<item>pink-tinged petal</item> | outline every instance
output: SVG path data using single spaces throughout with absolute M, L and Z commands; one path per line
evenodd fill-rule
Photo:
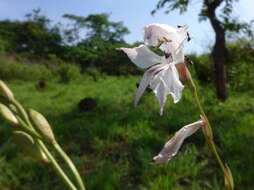
M 176 29 L 170 26 L 163 24 L 149 24 L 144 27 L 145 34 L 144 35 L 144 43 L 150 46 L 157 46 L 160 39 L 165 38 L 169 40 L 174 40 L 175 35 L 177 31 Z
M 171 160 L 178 152 L 185 139 L 193 134 L 203 125 L 204 125 L 204 121 L 203 120 L 199 120 L 199 121 L 193 123 L 185 126 L 183 127 L 175 133 L 175 134 L 164 146 L 160 153 L 152 159 L 156 162 L 154 163 L 165 163 Z
M 169 40 L 167 41 L 169 42 L 164 42 L 160 47 L 164 52 L 172 56 L 175 63 L 183 62 L 184 60 L 184 55 L 182 50 L 182 46 L 185 39 L 187 39 L 187 26 L 179 27 L 181 28 L 176 29 L 170 26 L 162 24 L 151 24 L 146 26 L 145 27 L 144 43 L 149 46 L 156 46 L 158 45 L 160 40 L 165 39 Z
M 138 66 L 138 67 L 143 68 L 147 68 L 156 64 L 162 63 L 162 62 L 164 58 L 158 55 L 151 51 L 148 47 L 144 45 L 140 45 L 140 46 L 133 48 L 120 48 L 120 50 L 124 51 L 132 62 Z
M 156 74 L 167 67 L 167 63 L 161 63 L 163 64 L 159 64 L 154 66 L 150 68 L 144 73 L 143 77 L 140 82 L 139 85 L 138 89 L 137 89 L 134 101 L 134 105 L 137 106 L 138 103 L 145 90 L 150 83 L 150 82 L 153 78 L 155 74 Z

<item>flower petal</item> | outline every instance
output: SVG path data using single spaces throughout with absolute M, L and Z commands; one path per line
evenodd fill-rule
M 158 55 L 151 51 L 148 47 L 144 45 L 140 45 L 140 46 L 133 48 L 120 48 L 120 50 L 124 51 L 134 64 L 141 68 L 147 68 L 153 65 L 157 64 L 162 63 L 162 62 L 164 58 Z
M 162 24 L 158 24 L 154 23 L 156 24 L 150 24 L 145 26 L 144 28 L 145 32 L 144 37 L 144 42 L 146 45 L 153 46 L 157 46 L 159 42 L 160 39 L 164 38 L 172 40 L 174 40 L 170 38 L 173 37 L 174 37 L 177 30 L 174 28 L 168 25 Z
M 163 78 L 167 87 L 168 90 L 172 97 L 174 101 L 174 103 L 176 103 L 180 100 L 182 95 L 182 91 L 184 88 L 184 87 L 181 82 L 179 78 L 179 75 L 177 70 L 174 64 L 170 64 L 169 68 L 167 70 L 167 74 L 166 72 Z
M 187 39 L 187 26 L 179 27 L 181 28 L 176 29 L 170 26 L 162 24 L 151 24 L 146 26 L 145 27 L 144 44 L 151 46 L 156 46 L 159 44 L 159 40 L 166 39 L 168 40 L 168 42 L 164 42 L 160 47 L 166 54 L 172 55 L 173 59 L 176 63 L 183 62 L 184 60 L 184 55 L 182 49 L 182 45 L 185 39 Z
M 163 113 L 164 106 L 166 102 L 167 98 L 167 96 L 169 93 L 168 88 L 167 90 L 167 85 L 166 85 L 164 80 L 163 77 L 165 72 L 167 68 L 166 69 L 161 71 L 152 79 L 150 83 L 150 87 L 153 91 L 159 102 L 160 106 L 160 115 L 164 114 Z
M 157 73 L 150 81 L 150 87 L 153 91 L 159 102 L 160 106 L 160 114 L 161 116 L 163 112 L 163 108 L 166 102 L 167 96 L 170 94 L 172 97 L 174 101 L 174 103 L 176 103 L 180 100 L 182 93 L 182 91 L 184 87 L 179 79 L 179 77 L 177 69 L 176 69 L 174 64 L 172 63 L 173 64 L 168 64 L 165 68 Z
M 139 85 L 138 89 L 137 89 L 134 101 L 134 105 L 137 106 L 138 103 L 145 90 L 150 83 L 150 82 L 153 78 L 155 74 L 164 69 L 165 69 L 165 66 L 166 68 L 168 64 L 166 63 L 161 63 L 163 64 L 159 64 L 154 66 L 150 68 L 144 73 L 143 77 L 140 82 Z
M 163 148 L 158 155 L 153 158 L 153 159 L 155 162 L 156 163 L 165 163 L 171 160 L 178 152 L 185 139 L 193 134 L 203 125 L 204 125 L 204 121 L 203 120 L 199 120 L 199 121 L 193 123 L 185 126 L 183 127 L 178 131 L 175 134 L 164 146 Z

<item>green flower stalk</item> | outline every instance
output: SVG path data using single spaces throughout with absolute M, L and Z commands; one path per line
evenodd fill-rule
M 43 151 L 43 150 L 39 148 L 39 146 L 35 144 L 34 140 L 30 135 L 23 131 L 16 130 L 12 133 L 14 133 L 13 140 L 14 138 L 14 141 L 18 146 L 20 148 L 24 151 L 23 152 L 30 156 L 32 158 L 39 161 L 43 161 L 45 163 L 50 163 L 49 159 L 47 157 Z
M 229 169 L 228 165 L 224 164 L 217 151 L 216 144 L 215 146 L 214 140 L 212 128 L 207 116 L 206 115 L 199 98 L 197 89 L 195 84 L 192 78 L 190 73 L 186 66 L 187 74 L 187 79 L 190 86 L 191 91 L 192 90 L 195 101 L 199 110 L 207 124 L 206 127 L 203 128 L 203 131 L 204 135 L 206 138 L 207 143 L 211 151 L 214 155 L 216 159 L 224 174 L 225 182 L 226 189 L 231 190 L 235 189 L 234 188 L 234 183 L 232 174 L 230 168 Z
M 71 190 L 85 190 L 85 187 L 78 171 L 72 161 L 57 142 L 54 135 L 50 125 L 44 116 L 40 113 L 36 111 L 31 109 L 27 112 L 19 102 L 15 98 L 12 92 L 4 82 L 0 80 L 0 96 L 4 98 L 2 103 L 0 103 L 0 115 L 9 123 L 14 126 L 19 126 L 14 128 L 14 135 L 18 140 L 18 144 L 21 148 L 23 147 L 25 152 L 31 156 L 44 162 L 52 165 L 56 172 L 62 179 L 65 185 Z M 46 146 L 52 146 L 65 162 L 68 166 L 72 173 L 77 185 L 69 178 L 61 167 L 56 159 Z

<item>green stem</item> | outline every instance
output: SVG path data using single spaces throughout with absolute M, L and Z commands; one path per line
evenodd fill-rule
M 215 157 L 221 168 L 228 183 L 228 184 L 232 184 L 230 182 L 231 180 L 226 168 L 219 155 L 217 151 L 216 146 L 213 139 L 213 133 L 211 125 L 205 113 L 200 101 L 197 91 L 196 87 L 193 81 L 191 79 L 191 84 L 193 89 L 194 97 L 198 107 L 202 115 L 206 121 L 207 125 L 207 128 L 202 130 L 206 138 L 207 143 Z M 233 190 L 233 187 L 230 185 L 226 187 L 230 190 Z
M 54 168 L 59 176 L 61 177 L 64 182 L 69 188 L 71 190 L 77 190 L 77 189 L 71 181 L 63 171 L 61 167 L 59 165 L 55 159 L 49 151 L 42 141 L 38 140 L 36 140 L 38 144 L 41 148 L 45 154 L 51 162 L 53 164 Z
M 29 126 L 31 126 L 31 123 L 27 114 L 25 110 L 21 104 L 16 100 L 15 99 L 10 102 L 17 108 L 17 109 L 23 119 L 28 125 Z
M 53 145 L 56 150 L 61 156 L 67 164 L 71 170 L 76 179 L 77 182 L 80 188 L 80 190 L 85 190 L 85 186 L 84 185 L 81 177 L 78 171 L 73 163 L 66 153 L 64 152 L 60 145 L 56 142 L 54 143 L 53 144 Z
M 16 116 L 17 119 L 20 124 L 20 127 L 22 127 L 24 131 L 28 133 L 28 134 L 32 136 L 36 139 L 38 139 L 43 140 L 40 134 L 37 133 L 33 128 L 29 126 L 18 116 Z
M 72 190 L 77 190 L 77 189 L 70 180 L 61 168 L 55 159 L 44 144 L 43 142 L 44 140 L 36 131 L 30 121 L 28 115 L 23 107 L 17 100 L 13 99 L 11 102 L 17 109 L 21 117 L 22 118 L 18 117 L 19 121 L 24 130 L 34 137 L 36 142 L 41 148 L 45 154 L 52 163 L 57 173 L 63 180 L 68 187 Z M 56 142 L 56 146 L 54 146 L 56 149 L 61 155 L 67 163 L 68 165 L 71 169 L 79 185 L 81 190 L 85 190 L 84 186 L 82 182 L 81 178 L 74 165 L 69 158 L 57 143 Z

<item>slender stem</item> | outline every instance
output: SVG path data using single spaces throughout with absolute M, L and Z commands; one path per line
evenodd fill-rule
M 73 190 L 77 190 L 77 189 L 71 181 L 63 171 L 61 167 L 59 165 L 55 159 L 49 151 L 42 141 L 38 140 L 36 140 L 38 144 L 41 148 L 45 154 L 51 162 L 53 164 L 54 168 L 59 176 L 61 177 L 64 182 L 69 188 L 69 189 Z
M 54 168 L 59 176 L 60 176 L 68 187 L 72 190 L 78 190 L 64 172 L 53 156 L 46 147 L 43 142 L 44 140 L 36 131 L 30 121 L 28 115 L 23 107 L 17 100 L 13 99 L 11 102 L 17 109 L 21 117 L 22 118 L 18 117 L 19 121 L 24 130 L 34 137 L 36 142 L 38 145 L 40 147 L 51 162 L 53 164 Z M 55 149 L 59 152 L 66 162 L 71 169 L 79 185 L 81 190 L 85 190 L 85 189 L 80 176 L 77 170 L 74 165 L 69 158 L 57 143 L 56 144 Z
M 71 160 L 68 156 L 63 150 L 60 145 L 56 142 L 54 143 L 53 144 L 53 145 L 56 150 L 62 157 L 67 164 L 71 170 L 76 179 L 77 182 L 80 188 L 80 190 L 85 190 L 85 186 L 84 185 L 81 177 L 77 169 Z
M 43 140 L 40 134 L 37 133 L 34 129 L 29 126 L 18 116 L 16 116 L 17 119 L 20 124 L 20 128 L 21 126 L 23 130 L 32 136 L 38 139 L 39 139 Z
M 192 86 L 194 90 L 193 91 L 195 100 L 200 111 L 202 115 L 206 121 L 207 125 L 207 128 L 202 130 L 206 138 L 207 143 L 215 157 L 219 164 L 223 172 L 225 177 L 228 182 L 228 184 L 232 184 L 229 182 L 231 181 L 228 173 L 226 168 L 219 155 L 217 151 L 216 146 L 213 139 L 213 133 L 211 125 L 205 113 L 200 101 L 197 91 L 196 87 L 193 81 L 191 81 Z M 230 190 L 233 190 L 233 187 L 230 185 L 226 187 Z

